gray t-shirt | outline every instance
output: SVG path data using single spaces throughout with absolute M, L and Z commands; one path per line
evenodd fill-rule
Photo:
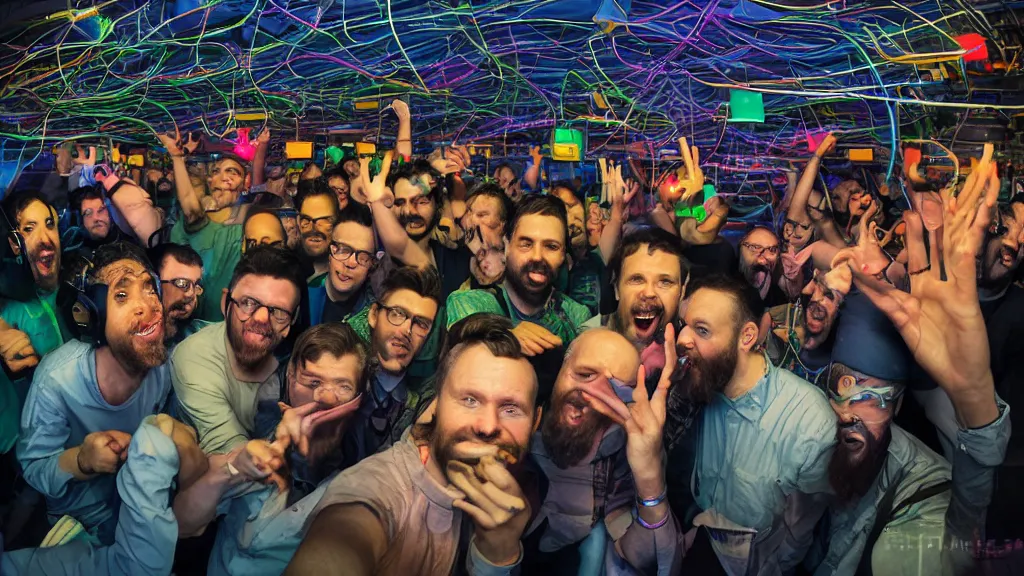
M 280 382 L 276 369 L 262 382 L 245 382 L 237 379 L 232 371 L 227 353 L 226 323 L 219 322 L 210 325 L 184 340 L 172 351 L 171 360 L 173 385 L 180 419 L 196 428 L 200 446 L 205 453 L 226 453 L 239 444 L 253 438 L 258 402 L 273 401 L 280 397 Z

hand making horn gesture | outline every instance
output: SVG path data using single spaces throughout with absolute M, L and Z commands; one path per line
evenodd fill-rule
M 993 146 L 986 143 L 982 159 L 967 179 L 958 195 L 951 189 L 942 192 L 942 226 L 940 232 L 931 231 L 930 254 L 925 246 L 923 236 L 925 228 L 920 214 L 908 211 L 904 214 L 907 230 L 908 267 L 910 278 L 910 293 L 905 293 L 871 276 L 855 255 L 853 269 L 857 286 L 890 318 L 903 337 L 915 359 L 942 387 L 953 401 L 961 426 L 975 428 L 990 424 L 998 415 L 990 363 L 988 338 L 978 299 L 976 272 L 977 268 L 976 256 L 981 249 L 987 229 L 991 223 L 999 189 L 995 163 L 991 161 Z M 941 233 L 941 245 L 933 240 Z

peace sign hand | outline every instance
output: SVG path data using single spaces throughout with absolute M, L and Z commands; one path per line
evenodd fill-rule
M 369 167 L 370 159 L 366 157 L 360 157 L 359 161 L 360 165 L 360 172 L 362 187 L 362 191 L 368 203 L 381 202 L 388 194 L 385 185 L 391 166 L 393 151 L 386 152 L 382 161 L 380 172 L 375 177 L 371 179 L 369 173 Z
M 703 190 L 705 179 L 699 165 L 699 149 L 695 146 L 689 147 L 686 137 L 683 137 L 678 140 L 681 156 L 684 162 L 686 168 L 687 174 L 685 178 L 679 176 L 679 189 L 683 192 L 679 200 L 688 201 L 699 192 Z

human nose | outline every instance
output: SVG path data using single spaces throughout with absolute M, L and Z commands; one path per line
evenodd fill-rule
M 645 282 L 641 290 L 640 294 L 643 296 L 648 296 L 652 297 L 656 296 L 656 292 L 655 292 L 653 283 L 649 282 Z
M 680 330 L 676 342 L 677 346 L 682 347 L 688 350 L 694 347 L 693 331 L 688 325 L 684 325 Z
M 270 312 L 268 306 L 261 305 L 255 310 L 250 318 L 263 323 L 269 323 L 270 319 Z
M 496 437 L 499 431 L 498 417 L 495 411 L 490 409 L 486 409 L 480 411 L 474 424 L 476 434 L 481 437 L 492 438 Z

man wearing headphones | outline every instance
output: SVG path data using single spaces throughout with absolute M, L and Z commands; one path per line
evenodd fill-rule
M 26 370 L 37 365 L 43 355 L 57 348 L 72 336 L 66 324 L 57 312 L 56 298 L 61 266 L 61 244 L 56 210 L 37 193 L 27 192 L 9 198 L 3 208 L 13 227 L 8 239 L 12 252 L 20 263 L 30 268 L 35 284 L 35 296 L 27 301 L 7 300 L 0 311 L 0 354 L 7 369 L 15 378 L 28 376 Z M 19 397 L 24 398 L 29 380 L 25 379 L 23 389 L 19 389 Z
M 73 312 L 75 321 L 94 343 L 71 340 L 45 357 L 36 370 L 22 416 L 17 453 L 27 483 L 45 496 L 51 523 L 66 514 L 74 517 L 104 544 L 113 542 L 118 500 L 114 476 L 125 459 L 130 438 L 146 417 L 163 411 L 171 389 L 170 371 L 167 364 L 159 281 L 142 249 L 123 241 L 99 247 L 92 263 L 76 281 L 79 294 Z

